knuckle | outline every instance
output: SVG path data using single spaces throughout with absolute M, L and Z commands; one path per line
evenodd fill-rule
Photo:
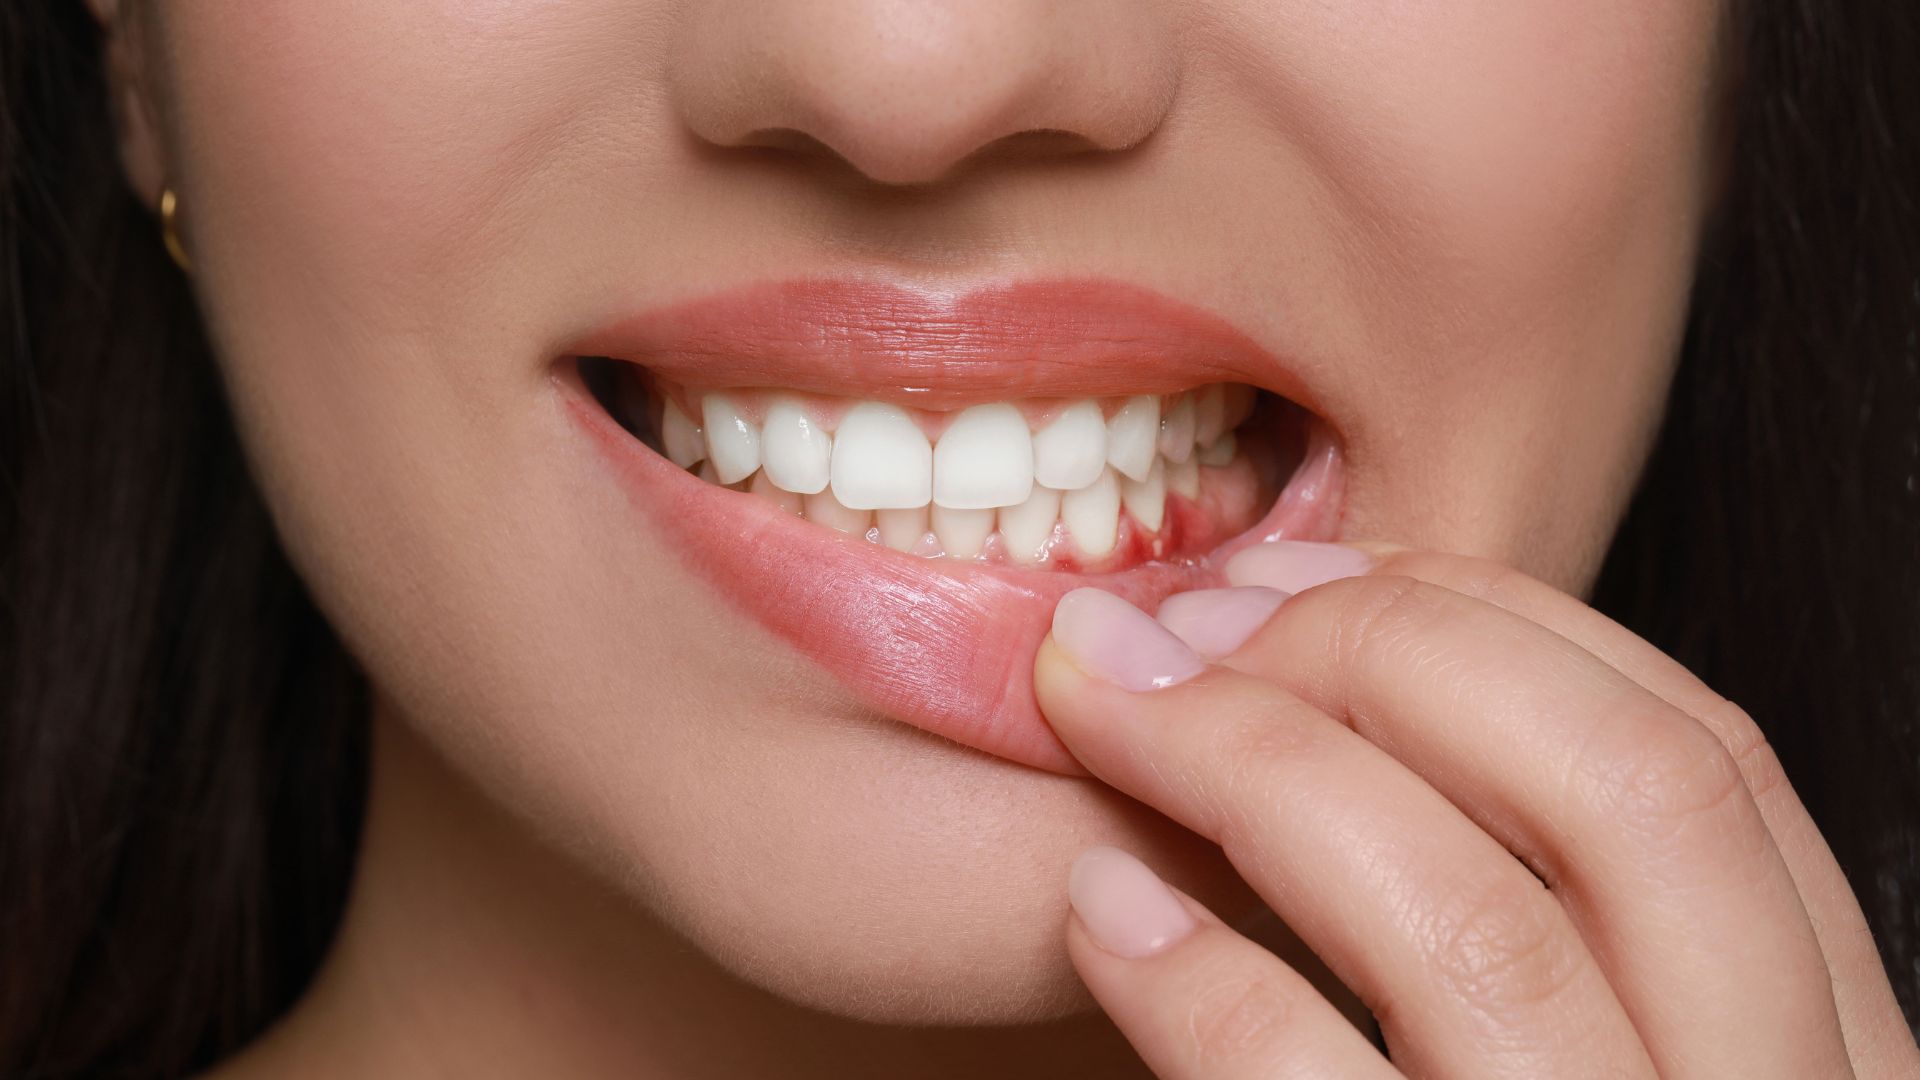
M 1385 568 L 1414 578 L 1436 583 L 1471 598 L 1496 603 L 1502 598 L 1535 583 L 1532 578 L 1508 566 L 1486 558 L 1429 551 L 1411 551 L 1397 554 L 1386 560 Z
M 1257 1057 L 1285 1025 L 1294 1010 L 1291 989 L 1280 979 L 1265 973 L 1239 973 L 1212 980 L 1192 1001 L 1188 1010 L 1186 1028 L 1192 1060 L 1209 1072 Z
M 1731 701 L 1720 698 L 1701 712 L 1700 721 L 1719 738 L 1736 765 L 1750 795 L 1758 803 L 1790 788 L 1783 766 L 1763 731 L 1747 712 Z
M 1513 1027 L 1518 1015 L 1554 999 L 1573 982 L 1584 961 L 1576 940 L 1556 901 L 1540 882 L 1528 878 L 1502 882 L 1471 897 L 1469 901 L 1434 919 L 1430 935 L 1430 962 L 1444 990 L 1465 1002 L 1489 1022 L 1490 1034 Z
M 1632 713 L 1603 723 L 1583 747 L 1573 772 L 1584 804 L 1590 811 L 1649 846 L 1693 850 L 1708 836 L 1720 842 L 1743 814 L 1746 787 L 1738 760 L 1720 740 L 1687 717 L 1671 711 L 1656 710 Z
M 1349 670 L 1364 669 L 1371 663 L 1418 644 L 1429 627 L 1441 614 L 1440 589 L 1412 577 L 1376 575 L 1346 581 L 1334 624 L 1334 656 Z

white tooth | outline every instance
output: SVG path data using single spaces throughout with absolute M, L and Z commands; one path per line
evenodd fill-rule
M 703 426 L 708 456 L 723 484 L 731 484 L 746 478 L 760 467 L 760 437 L 757 427 L 746 418 L 727 396 L 715 393 L 706 395 L 702 400 Z
M 989 509 L 964 510 L 944 507 L 936 503 L 931 507 L 931 526 L 945 554 L 958 558 L 972 558 L 977 557 L 994 528 L 995 512 Z
M 1096 483 L 1081 489 L 1066 492 L 1061 500 L 1060 518 L 1081 554 L 1091 557 L 1103 556 L 1114 548 L 1117 538 L 1118 518 L 1121 502 L 1119 477 L 1112 469 L 1105 469 Z
M 1144 480 L 1123 482 L 1121 486 L 1122 500 L 1126 510 L 1141 527 L 1150 532 L 1157 532 L 1163 523 L 1165 506 L 1166 470 L 1162 460 L 1156 457 L 1152 468 Z
M 721 482 L 713 464 L 710 460 L 701 462 L 696 472 L 699 478 L 709 483 L 719 485 Z
M 1167 490 L 1171 493 L 1180 495 L 1190 500 L 1198 499 L 1200 486 L 1200 461 L 1190 458 L 1187 462 L 1168 464 L 1165 471 Z
M 863 402 L 850 409 L 838 425 L 832 448 L 830 478 L 833 494 L 844 505 L 858 509 L 903 508 L 923 506 L 932 500 L 932 447 L 911 417 L 901 408 L 878 402 Z
M 1034 453 L 1028 425 L 1020 410 L 1008 403 L 973 406 L 956 415 L 939 439 L 933 455 L 933 502 L 955 509 L 983 509 L 1020 504 L 1029 496 L 1034 481 Z
M 1127 477 L 1137 481 L 1145 478 L 1155 459 L 1155 446 L 1159 429 L 1159 399 L 1150 395 L 1140 395 L 1128 399 L 1121 408 L 1107 423 L 1107 460 L 1114 468 Z
M 1055 489 L 1070 490 L 1086 487 L 1099 479 L 1107 463 L 1107 427 L 1098 403 L 1085 399 L 1069 406 L 1032 437 L 1035 482 Z
M 765 498 L 791 513 L 800 514 L 803 510 L 803 499 L 801 495 L 779 488 L 769 477 L 765 469 L 755 473 L 748 488 L 752 494 Z
M 1018 563 L 1029 564 L 1040 562 L 1046 551 L 1046 547 L 1053 534 L 1061 503 L 1061 493 L 1056 490 L 1036 485 L 1026 501 L 1016 506 L 1001 508 L 998 514 L 999 530 L 1009 558 Z
M 812 495 L 824 489 L 830 481 L 832 437 L 823 429 L 794 401 L 778 401 L 767 410 L 762 427 L 761 451 L 766 472 L 774 484 L 787 491 Z
M 911 508 L 880 509 L 874 513 L 881 543 L 888 547 L 901 552 L 911 552 L 929 530 L 929 510 L 925 505 Z
M 1222 434 L 1219 438 L 1202 450 L 1198 457 L 1200 464 L 1210 466 L 1224 466 L 1232 460 L 1237 448 L 1237 441 L 1233 433 L 1229 431 Z
M 1183 462 L 1191 456 L 1193 451 L 1196 419 L 1194 402 L 1191 394 L 1181 394 L 1162 420 L 1156 447 L 1160 454 L 1173 462 Z
M 811 521 L 839 531 L 857 536 L 864 536 L 872 524 L 873 515 L 870 511 L 850 509 L 838 501 L 829 489 L 803 497 L 805 516 Z
M 1196 393 L 1196 405 L 1194 442 L 1201 446 L 1210 445 L 1226 428 L 1226 394 L 1223 384 L 1211 384 Z
M 706 457 L 706 448 L 700 427 L 694 423 L 672 398 L 667 398 L 664 406 L 661 431 L 663 447 L 668 458 L 681 468 L 690 468 Z

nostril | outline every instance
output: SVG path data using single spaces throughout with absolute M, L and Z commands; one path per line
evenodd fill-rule
M 943 180 L 964 162 L 999 155 L 1023 159 L 1128 149 L 1149 137 L 1170 110 L 1179 80 L 1178 41 L 1162 5 L 1136 0 L 835 0 L 831 3 L 744 8 L 729 4 L 684 5 L 677 21 L 670 79 L 676 107 L 690 132 L 709 145 L 779 151 L 814 160 L 832 156 L 878 184 L 917 185 Z

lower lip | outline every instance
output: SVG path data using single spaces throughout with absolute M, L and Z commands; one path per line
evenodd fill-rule
M 1242 547 L 1272 539 L 1330 540 L 1337 532 L 1344 488 L 1339 449 L 1320 424 L 1312 427 L 1305 458 L 1270 512 L 1258 524 L 1190 565 L 1150 564 L 1101 576 L 915 558 L 812 524 L 765 501 L 709 484 L 670 464 L 616 424 L 582 389 L 563 385 L 564 407 L 612 466 L 637 511 L 679 546 L 686 561 L 733 605 L 829 672 L 867 705 L 890 717 L 984 752 L 1051 772 L 1085 775 L 1039 714 L 1032 687 L 1032 657 L 1049 628 L 1053 608 L 1062 594 L 1082 586 L 1100 587 L 1151 611 L 1171 592 L 1223 584 L 1218 566 Z

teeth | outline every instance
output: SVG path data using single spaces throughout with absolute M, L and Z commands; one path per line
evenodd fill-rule
M 803 494 L 815 494 L 826 488 L 830 479 L 832 436 L 818 426 L 797 403 L 780 400 L 766 411 L 761 436 L 761 450 L 765 472 L 777 486 L 787 491 Z
M 1166 484 L 1168 492 L 1180 495 L 1190 500 L 1198 499 L 1200 487 L 1200 461 L 1195 457 L 1183 462 L 1169 464 L 1166 468 Z
M 1157 446 L 1159 453 L 1173 463 L 1185 462 L 1193 453 L 1196 421 L 1194 400 L 1191 395 L 1183 394 L 1166 414 L 1161 423 Z
M 874 522 L 872 511 L 851 509 L 838 501 L 830 489 L 804 497 L 804 515 L 811 521 L 842 532 L 863 537 Z
M 706 457 L 705 443 L 700 429 L 671 398 L 667 398 L 664 407 L 661 432 L 664 449 L 669 459 L 682 468 L 690 468 Z
M 1201 451 L 1198 459 L 1200 464 L 1210 466 L 1224 466 L 1232 460 L 1237 449 L 1237 441 L 1233 433 L 1229 431 L 1222 434 L 1216 440 Z
M 1159 398 L 1149 395 L 1140 395 L 1128 399 L 1122 407 L 1107 423 L 1107 460 L 1114 468 L 1130 479 L 1143 480 L 1154 462 L 1159 425 Z
M 815 413 L 787 391 L 712 392 L 699 397 L 698 422 L 669 395 L 663 399 L 660 428 L 662 447 L 669 458 L 710 482 L 746 492 L 822 525 L 915 555 L 1003 559 L 1022 566 L 1049 562 L 1056 538 L 1074 545 L 1062 550 L 1093 560 L 1116 551 L 1123 512 L 1141 534 L 1158 534 L 1165 528 L 1169 495 L 1199 501 L 1207 468 L 1229 465 L 1238 454 L 1235 427 L 1250 416 L 1257 398 L 1250 387 L 1219 383 L 1165 398 L 1140 394 L 1122 401 L 1109 419 L 1103 413 L 1113 403 L 1086 399 L 1067 402 L 1034 433 L 1020 404 L 1005 402 L 976 405 L 951 416 L 936 444 L 924 434 L 914 412 L 881 401 L 850 402 L 834 426 L 834 408 Z M 1001 554 L 988 554 L 988 542 L 998 530 Z M 1148 547 L 1159 554 L 1165 538 L 1149 538 Z
M 803 512 L 803 499 L 801 495 L 779 488 L 770 478 L 765 469 L 755 473 L 749 486 L 749 493 L 768 499 L 791 513 L 799 514 Z
M 1009 558 L 1018 563 L 1029 564 L 1040 562 L 1046 554 L 1046 547 L 1052 536 L 1061 505 L 1061 493 L 1057 490 L 1036 485 L 1027 500 L 1021 504 L 1000 509 L 998 515 L 999 530 Z
M 1140 481 L 1126 480 L 1121 485 L 1122 502 L 1127 511 L 1141 527 L 1150 532 L 1158 532 L 1164 519 L 1166 484 L 1166 469 L 1162 462 L 1156 459 L 1146 478 Z
M 1060 519 L 1082 554 L 1091 557 L 1102 556 L 1113 550 L 1117 539 L 1118 517 L 1121 507 L 1120 481 L 1114 470 L 1106 469 L 1094 483 L 1081 489 L 1066 492 L 1061 499 Z
M 914 549 L 929 530 L 929 513 L 927 505 L 922 507 L 881 509 L 874 513 L 881 543 L 888 547 L 901 552 L 910 552 Z
M 1000 403 L 969 407 L 953 419 L 933 452 L 933 502 L 954 509 L 988 509 L 1019 504 L 1027 500 L 1034 483 L 1034 448 L 1027 421 L 1019 409 L 1010 404 Z
M 979 555 L 987 539 L 994 530 L 996 512 L 989 509 L 966 510 L 949 508 L 936 504 L 931 507 L 931 526 L 945 554 L 960 558 L 972 558 Z
M 1212 384 L 1196 392 L 1195 427 L 1194 442 L 1202 446 L 1211 445 L 1227 428 L 1225 387 L 1221 384 Z
M 1035 482 L 1055 489 L 1070 490 L 1082 488 L 1099 480 L 1107 462 L 1107 427 L 1098 403 L 1088 400 L 1071 405 L 1032 437 L 1033 453 L 1033 475 Z
M 722 394 L 707 394 L 702 402 L 703 425 L 708 458 L 713 464 L 722 484 L 732 484 L 749 476 L 760 467 L 760 439 L 758 430 L 741 412 L 728 397 Z
M 843 504 L 854 509 L 906 508 L 926 505 L 932 498 L 932 446 L 913 419 L 899 407 L 877 402 L 862 402 L 849 410 L 838 426 L 831 455 L 830 480 L 834 496 Z

